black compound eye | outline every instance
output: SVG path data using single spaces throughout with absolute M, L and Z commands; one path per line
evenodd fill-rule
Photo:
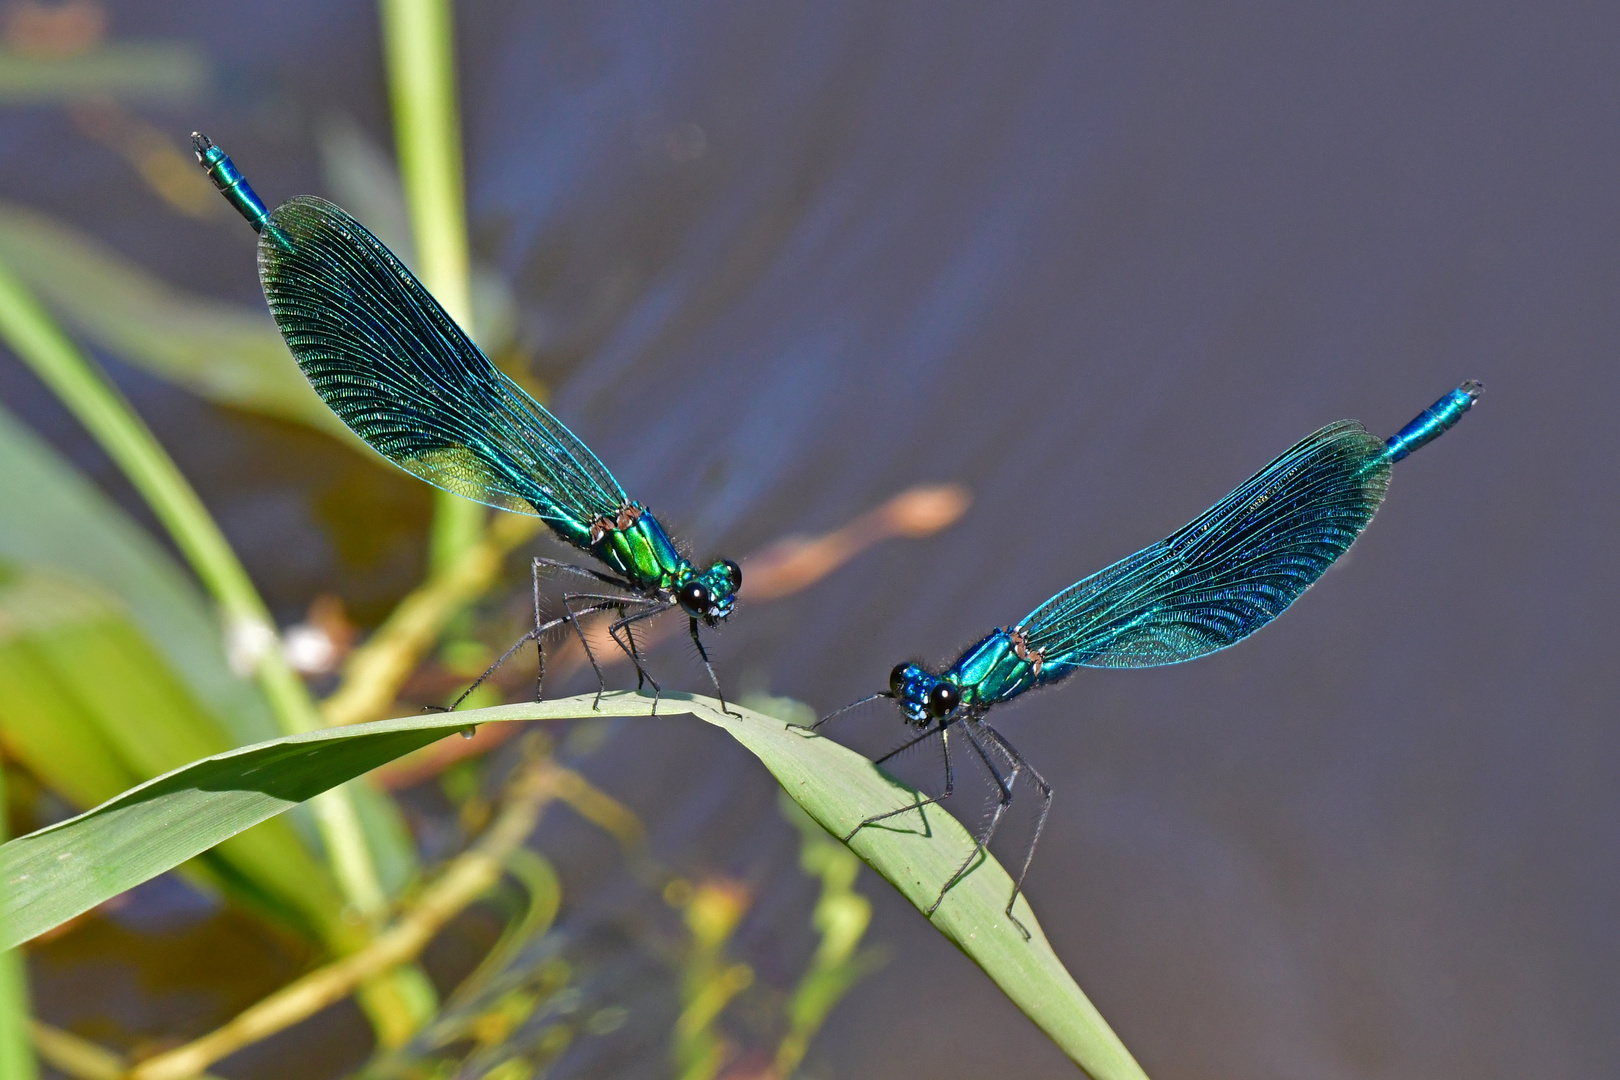
M 722 561 L 722 565 L 726 568 L 731 584 L 731 589 L 733 593 L 739 590 L 742 582 L 742 572 L 739 565 L 730 559 Z
M 711 602 L 711 594 L 707 587 L 697 580 L 690 580 L 680 588 L 677 594 L 677 599 L 682 608 L 693 614 L 702 614 L 706 612 Z
M 949 682 L 940 682 L 933 687 L 928 696 L 927 703 L 930 714 L 937 718 L 943 718 L 953 711 L 961 701 L 960 690 Z
M 905 687 L 908 665 L 901 664 L 894 667 L 890 676 L 889 683 L 892 695 L 899 699 L 904 696 L 903 692 Z

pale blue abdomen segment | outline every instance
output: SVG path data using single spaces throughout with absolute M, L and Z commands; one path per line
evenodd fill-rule
M 1399 461 L 1438 437 L 1457 423 L 1484 391 L 1482 383 L 1470 380 L 1437 401 L 1386 441 L 1391 462 Z

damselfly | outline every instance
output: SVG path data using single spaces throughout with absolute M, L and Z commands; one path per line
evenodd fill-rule
M 988 771 L 997 788 L 996 805 L 976 834 L 976 850 L 945 883 L 928 914 L 933 912 L 992 840 L 1022 775 L 1041 792 L 1042 804 L 1005 913 L 1029 937 L 1012 912 L 1049 810 L 1052 788 L 985 718 L 992 708 L 1036 687 L 1058 682 L 1080 667 L 1141 668 L 1185 662 L 1233 645 L 1277 617 L 1344 553 L 1373 516 L 1385 495 L 1392 465 L 1452 427 L 1482 393 L 1482 384 L 1471 380 L 1439 400 L 1387 441 L 1372 436 L 1360 422 L 1345 420 L 1324 427 L 1300 441 L 1180 531 L 1060 591 L 1015 625 L 996 629 L 937 674 L 914 662 L 893 668 L 889 689 L 839 710 L 815 725 L 875 698 L 893 698 L 915 734 L 878 763 L 936 736 L 942 740 L 945 776 L 942 793 L 866 819 L 843 839 L 876 822 L 948 799 L 955 785 L 950 742 L 955 734 Z
M 322 199 L 299 195 L 269 211 L 225 153 L 201 134 L 193 134 L 193 149 L 213 183 L 259 234 L 258 261 L 261 283 L 272 315 L 305 376 L 329 407 L 366 443 L 407 471 L 440 488 L 493 507 L 539 517 L 560 539 L 597 559 L 608 572 L 543 558 L 534 559 L 535 626 L 501 660 L 532 638 L 540 654 L 540 680 L 544 675 L 543 634 L 565 622 L 577 633 L 596 671 L 600 692 L 606 684 L 579 623 L 580 616 L 603 611 L 617 614 L 608 631 L 656 693 L 660 686 L 641 664 L 634 636 L 635 624 L 677 606 L 689 617 L 689 633 L 716 689 L 721 690 L 699 632 L 699 623 L 712 628 L 731 614 L 742 575 L 737 563 L 723 559 L 701 570 L 682 556 L 652 512 L 630 498 L 588 447 L 524 390 L 497 369 L 396 256 L 344 210 Z M 545 621 L 541 616 L 539 578 L 543 568 L 591 578 L 596 591 L 563 593 L 564 616 Z

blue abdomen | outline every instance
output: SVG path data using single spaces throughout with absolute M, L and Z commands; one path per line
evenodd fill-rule
M 1470 380 L 1437 401 L 1386 441 L 1390 462 L 1398 461 L 1437 438 L 1456 424 L 1483 392 L 1483 385 L 1475 380 Z

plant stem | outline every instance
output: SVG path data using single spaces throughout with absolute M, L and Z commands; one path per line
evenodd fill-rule
M 0 950 L 0 1076 L 12 1080 L 34 1080 L 37 1074 L 36 1065 L 29 1038 L 30 1009 L 25 958 L 21 949 Z M 7 811 L 3 763 L 0 763 L 0 844 L 8 838 Z
M 215 1031 L 188 1044 L 146 1060 L 128 1073 L 128 1080 L 186 1080 L 225 1056 L 289 1027 L 348 995 L 361 983 L 414 958 L 445 923 L 497 883 L 506 860 L 533 831 L 545 807 L 561 794 L 563 785 L 577 787 L 578 778 L 546 757 L 533 762 L 513 781 L 505 809 L 472 849 L 452 861 L 441 876 L 425 888 L 412 908 L 362 950 L 308 974 L 251 1007 Z
M 229 655 L 255 675 L 284 733 L 293 734 L 322 727 L 320 715 L 301 680 L 286 661 L 272 620 L 247 573 L 197 495 L 149 429 L 100 370 L 71 341 L 5 265 L 0 262 L 0 335 L 92 434 L 150 506 L 221 610 Z M 377 918 L 387 903 L 352 803 L 341 789 L 334 789 L 311 801 L 332 868 L 346 901 L 365 917 Z
M 400 170 L 410 216 L 420 279 L 448 313 L 476 341 L 472 320 L 460 126 L 454 63 L 454 29 L 449 0 L 379 0 L 385 55 Z M 486 514 L 484 507 L 446 492 L 437 491 L 430 561 L 434 575 L 449 571 L 481 535 Z
M 58 1071 L 78 1080 L 124 1080 L 129 1065 L 122 1056 L 88 1040 L 83 1039 L 67 1031 L 36 1021 L 30 1026 L 33 1042 L 41 1058 Z M 197 1080 L 218 1080 L 205 1073 L 198 1075 Z
M 77 1080 L 121 1080 L 128 1066 L 122 1056 L 95 1043 L 80 1038 L 64 1030 L 37 1021 L 32 1024 L 31 1031 L 33 1042 L 41 1057 L 53 1068 Z

